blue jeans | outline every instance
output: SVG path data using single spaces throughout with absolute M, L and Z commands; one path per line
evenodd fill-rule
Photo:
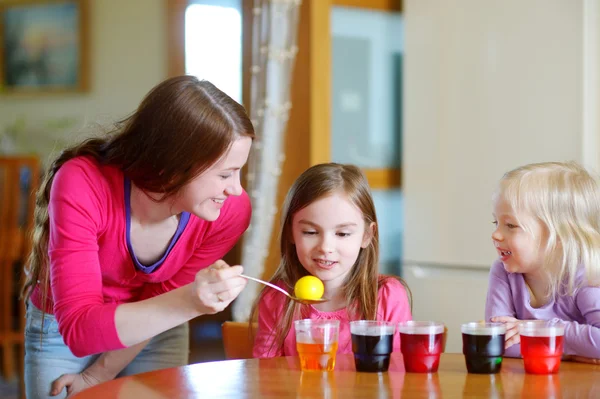
M 58 396 L 51 397 L 49 394 L 52 382 L 62 375 L 70 373 L 80 373 L 95 361 L 99 355 L 88 356 L 79 358 L 74 356 L 63 340 L 58 330 L 58 323 L 53 315 L 45 314 L 42 330 L 42 312 L 29 302 L 27 308 L 27 316 L 25 332 L 25 382 L 27 399 L 66 398 L 66 389 Z M 189 325 L 185 323 L 153 338 L 148 344 L 126 368 L 117 377 L 136 374 L 166 368 L 182 366 L 188 364 L 189 352 Z

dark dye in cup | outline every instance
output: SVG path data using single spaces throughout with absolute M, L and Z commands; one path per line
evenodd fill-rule
M 390 355 L 393 350 L 393 342 L 395 330 L 395 324 L 386 322 L 361 320 L 362 321 L 354 321 L 350 323 L 352 342 L 352 347 L 354 355 L 356 371 L 363 372 L 384 372 L 388 370 L 390 361 Z
M 484 374 L 494 374 L 500 372 L 504 353 L 506 327 L 502 323 L 486 323 L 474 322 L 461 325 L 461 329 L 463 342 L 463 352 L 467 369 L 469 373 Z

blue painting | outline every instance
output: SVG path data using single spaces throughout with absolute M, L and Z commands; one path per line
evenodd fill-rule
M 82 13 L 80 1 L 28 3 L 20 5 L 6 6 L 1 10 L 3 47 L 2 62 L 2 85 L 4 91 L 46 91 L 55 89 L 62 90 L 80 90 L 82 85 Z

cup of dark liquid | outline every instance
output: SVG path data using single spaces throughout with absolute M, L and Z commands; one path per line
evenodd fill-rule
M 395 324 L 383 321 L 377 321 L 361 320 L 350 322 L 350 326 L 352 341 L 352 346 L 354 355 L 356 371 L 363 372 L 383 372 L 388 370 L 390 361 L 390 355 L 393 349 L 393 339 L 395 332 Z
M 419 372 L 424 373 L 437 372 L 439 366 L 440 356 L 443 351 L 443 342 L 444 324 L 431 321 L 410 321 L 397 324 L 400 334 L 400 343 L 406 372 Z
M 465 357 L 466 366 L 469 373 L 484 374 L 493 374 L 497 373 L 501 370 L 502 360 L 504 353 L 506 326 L 501 323 L 472 322 L 461 325 L 463 345 L 463 353 Z
M 558 372 L 563 352 L 564 325 L 559 322 L 538 320 L 523 322 L 519 325 L 519 330 L 521 346 L 521 355 L 523 356 L 525 372 L 535 374 L 553 374 Z

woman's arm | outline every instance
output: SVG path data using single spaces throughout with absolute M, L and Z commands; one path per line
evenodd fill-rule
M 219 217 L 207 230 L 201 243 L 187 263 L 170 279 L 161 283 L 147 284 L 141 295 L 142 301 L 118 306 L 115 319 L 119 332 L 119 336 L 125 345 L 131 340 L 124 335 L 137 323 L 153 323 L 156 329 L 158 315 L 151 313 L 157 303 L 161 304 L 165 322 L 177 325 L 197 316 L 198 308 L 201 314 L 210 314 L 222 311 L 241 291 L 248 282 L 239 276 L 243 269 L 239 266 L 230 268 L 227 264 L 219 259 L 231 250 L 240 237 L 246 230 L 250 222 L 251 210 L 250 199 L 245 191 L 238 197 L 231 197 L 227 199 Z M 148 320 L 143 315 L 146 310 L 152 319 Z M 140 338 L 134 334 L 131 336 L 136 343 Z M 218 302 L 217 293 L 223 302 Z M 190 289 L 196 292 L 189 293 Z M 195 299 L 200 298 L 200 303 Z
M 143 349 L 150 340 L 138 344 L 124 349 L 114 351 L 106 352 L 100 355 L 96 361 L 85 370 L 77 374 L 64 374 L 52 383 L 51 396 L 57 396 L 62 390 L 66 388 L 69 397 L 92 386 L 114 379 Z
M 123 331 L 123 336 L 119 335 L 122 343 L 132 346 L 124 349 L 105 352 L 89 367 L 84 371 L 77 375 L 70 374 L 62 376 L 54 382 L 52 390 L 56 396 L 66 386 L 70 395 L 95 384 L 114 379 L 139 353 L 146 345 L 151 338 L 200 314 L 215 313 L 224 309 L 239 293 L 246 283 L 245 279 L 238 277 L 240 285 L 233 293 L 226 289 L 231 280 L 226 275 L 236 276 L 243 269 L 239 266 L 229 267 L 224 261 L 219 261 L 212 267 L 199 272 L 194 282 L 178 289 L 150 299 L 134 303 L 120 305 L 117 309 L 115 316 L 115 322 L 118 332 Z M 74 345 L 71 350 L 85 351 L 85 348 Z M 188 305 L 195 302 L 199 302 L 197 307 Z
M 215 267 L 206 268 L 197 273 L 194 282 L 158 296 L 134 303 L 121 304 L 117 308 L 115 314 L 115 324 L 119 340 L 126 346 L 134 345 L 190 320 L 200 315 L 217 313 L 225 309 L 238 295 L 246 285 L 246 279 L 239 277 L 243 270 L 241 266 L 230 267 L 222 261 L 218 261 Z

